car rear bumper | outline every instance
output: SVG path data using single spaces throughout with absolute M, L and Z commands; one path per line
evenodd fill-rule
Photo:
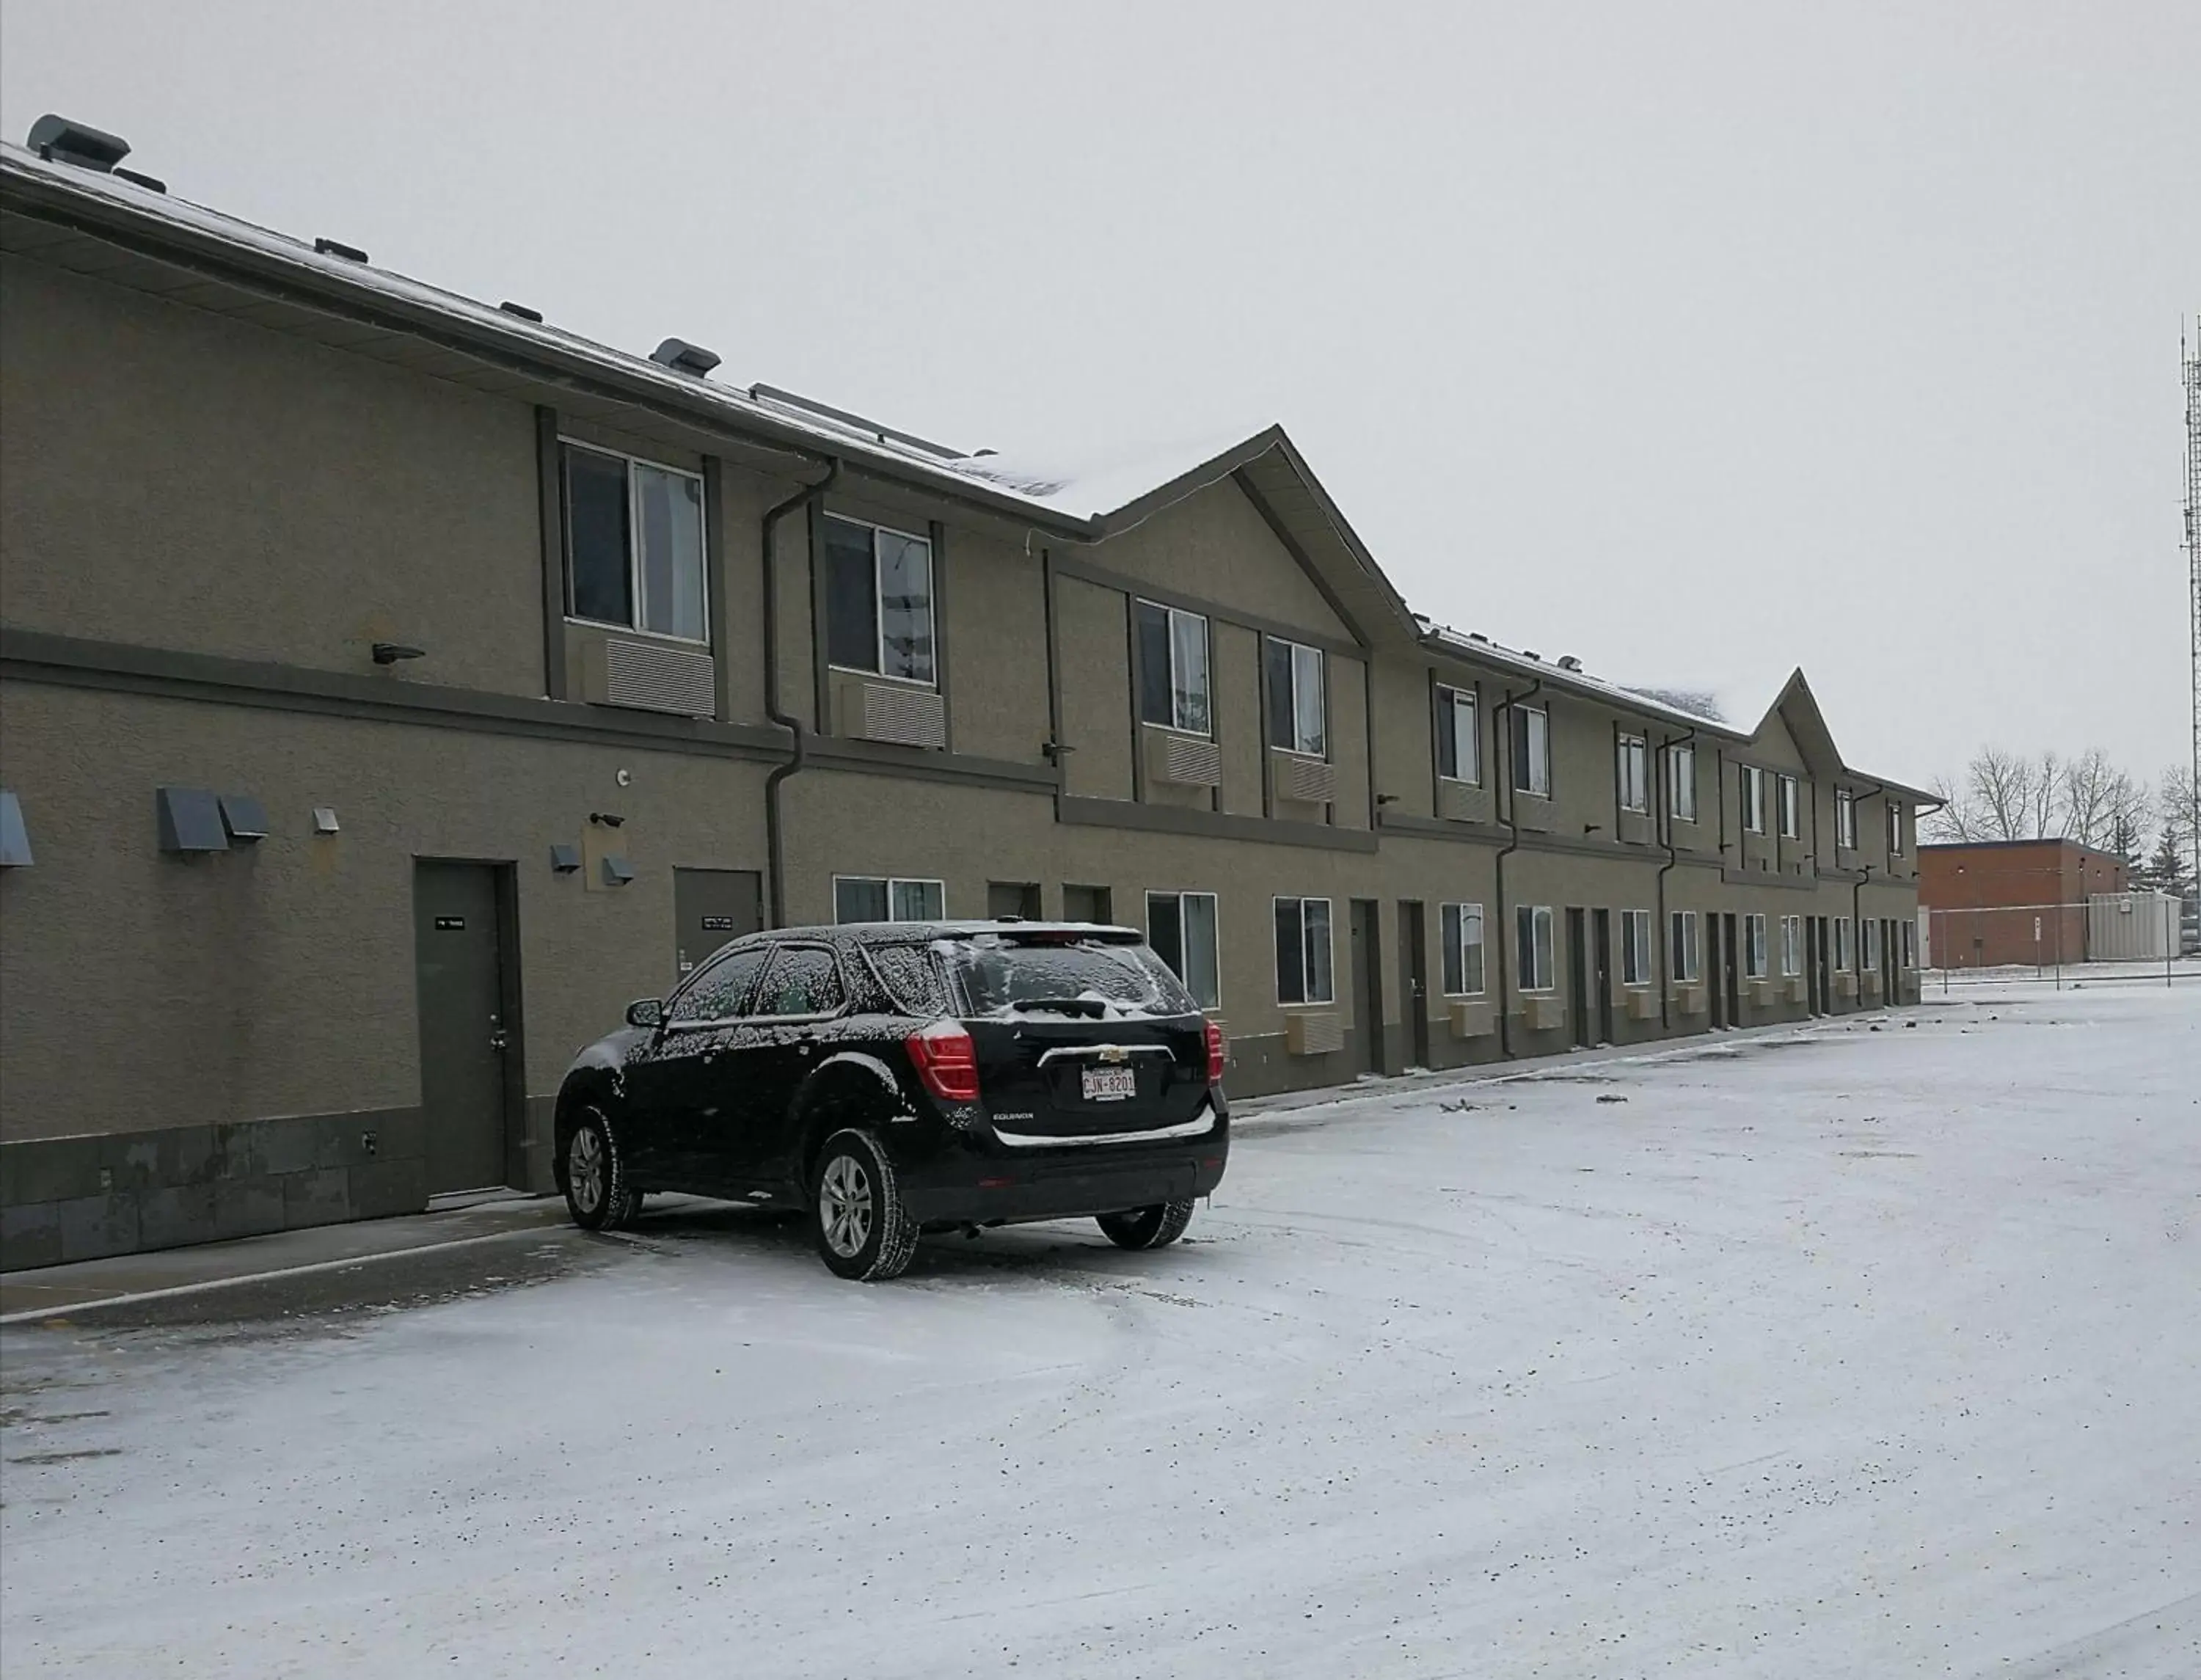
M 900 1170 L 902 1199 L 919 1224 L 987 1224 L 1087 1216 L 1211 1194 L 1224 1174 L 1229 1148 L 1228 1118 L 1220 1113 L 1197 1135 L 1125 1142 L 1087 1143 L 1068 1147 L 1004 1146 L 973 1137 L 968 1148 L 951 1149 L 920 1163 L 905 1164 Z

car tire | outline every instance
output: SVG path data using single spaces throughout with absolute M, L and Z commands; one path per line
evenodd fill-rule
M 618 1230 L 630 1223 L 640 1207 L 641 1195 L 626 1184 L 624 1160 L 613 1129 L 598 1110 L 584 1110 L 568 1140 L 561 1176 L 570 1216 L 578 1226 L 593 1231 Z
M 885 1281 L 899 1276 L 908 1266 L 917 1244 L 919 1231 L 901 1201 L 897 1176 L 882 1146 L 870 1132 L 849 1128 L 831 1135 L 819 1153 L 811 1180 L 810 1215 L 819 1253 L 829 1269 L 842 1278 L 855 1281 Z
M 1124 1249 L 1138 1251 L 1163 1248 L 1177 1241 L 1186 1231 L 1194 1211 L 1194 1199 L 1187 1198 L 1097 1216 L 1099 1227 L 1112 1243 Z

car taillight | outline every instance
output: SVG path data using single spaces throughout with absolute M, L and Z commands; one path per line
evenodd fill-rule
M 1224 1078 L 1227 1057 L 1224 1035 L 1218 1024 L 1212 1020 L 1205 1023 L 1208 1081 L 1211 1085 L 1219 1084 Z
M 928 1091 L 941 1101 L 960 1103 L 973 1102 L 980 1095 L 975 1044 L 966 1029 L 953 1021 L 936 1021 L 907 1037 L 905 1044 L 913 1066 Z

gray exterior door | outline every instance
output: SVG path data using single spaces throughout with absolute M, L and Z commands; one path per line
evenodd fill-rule
M 1599 1043 L 1610 1044 L 1613 1040 L 1613 991 L 1611 966 L 1611 911 L 1601 908 L 1594 911 L 1593 920 L 1594 957 L 1592 972 L 1596 990 L 1595 1007 Z
M 1419 901 L 1401 901 L 1398 907 L 1400 929 L 1402 1007 L 1407 1018 L 1406 1050 L 1413 1066 L 1425 1068 L 1429 1066 L 1429 1019 L 1428 1013 L 1426 933 L 1424 905 Z
M 507 1183 L 508 1071 L 518 1052 L 508 1016 L 508 999 L 517 996 L 517 986 L 506 967 L 517 945 L 502 923 L 502 865 L 419 861 L 415 862 L 414 890 L 423 1133 L 428 1191 L 431 1195 L 500 1186 Z
M 1588 982 L 1591 971 L 1585 913 L 1581 908 L 1570 908 L 1566 910 L 1569 1007 L 1574 1044 L 1588 1048 L 1594 1041 L 1589 1010 Z
M 1727 1025 L 1741 1025 L 1740 984 L 1738 955 L 1738 916 L 1734 912 L 1722 914 L 1723 966 Z
M 1361 1063 L 1365 1070 L 1380 1074 L 1387 1070 L 1380 970 L 1380 931 L 1379 908 L 1376 901 L 1355 899 L 1350 904 L 1353 994 L 1362 1052 Z
M 759 872 L 699 868 L 677 868 L 673 871 L 676 929 L 675 976 L 680 978 L 730 940 L 761 927 L 761 875 Z
M 1112 920 L 1111 890 L 1108 887 L 1066 884 L 1063 887 L 1063 917 L 1065 921 L 1108 925 Z
M 1013 919 L 1038 921 L 1042 916 L 1042 896 L 1040 884 L 1033 883 L 989 882 L 988 889 L 988 917 L 994 919 Z

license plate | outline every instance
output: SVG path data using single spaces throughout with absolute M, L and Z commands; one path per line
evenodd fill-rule
M 1109 1101 L 1130 1099 L 1136 1096 L 1136 1070 L 1130 1067 L 1087 1067 L 1081 1071 L 1082 1096 L 1088 1101 Z

